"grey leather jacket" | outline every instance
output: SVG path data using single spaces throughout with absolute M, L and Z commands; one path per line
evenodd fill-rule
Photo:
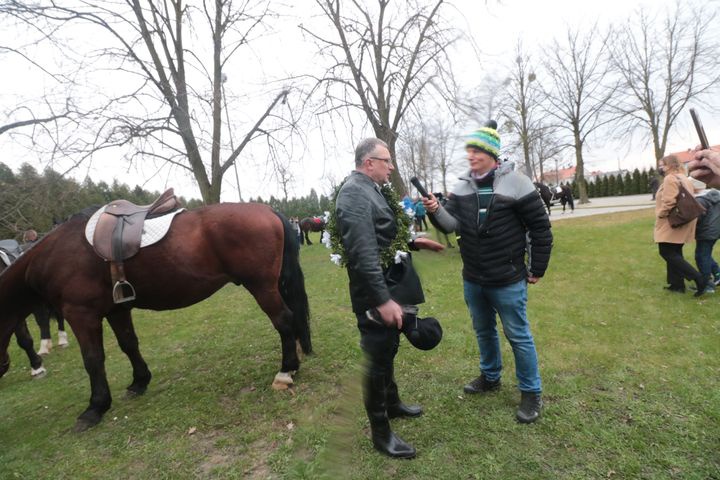
M 355 170 L 348 177 L 338 193 L 336 200 L 336 211 L 337 225 L 345 249 L 351 301 L 353 312 L 362 313 L 391 299 L 380 260 L 380 250 L 389 246 L 396 235 L 397 229 L 393 212 L 382 194 L 378 185 L 368 176 Z

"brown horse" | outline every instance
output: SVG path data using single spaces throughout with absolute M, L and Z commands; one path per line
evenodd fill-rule
M 31 376 L 35 378 L 42 376 L 46 373 L 41 356 L 35 351 L 33 339 L 28 328 L 27 321 L 24 319 L 16 324 L 14 332 L 18 346 L 24 351 L 28 357 L 31 367 Z M 0 251 L 3 255 L 0 258 L 0 274 L 6 268 L 22 254 L 22 248 L 15 240 L 9 239 L 7 240 L 0 240 Z M 36 320 L 39 325 L 46 322 L 49 330 L 49 315 L 47 318 L 43 315 L 49 311 L 43 304 L 42 306 L 36 306 L 33 310 Z M 4 372 L 0 365 L 0 377 Z
M 299 221 L 300 228 L 302 232 L 301 239 L 301 243 L 307 243 L 307 245 L 312 245 L 309 236 L 309 232 L 322 232 L 325 227 L 325 222 L 322 218 L 316 217 L 306 217 Z
M 229 282 L 244 286 L 252 295 L 280 334 L 282 349 L 281 368 L 273 385 L 292 385 L 291 374 L 299 369 L 296 341 L 306 354 L 312 351 L 309 323 L 309 311 L 296 238 L 287 220 L 266 206 L 257 204 L 218 204 L 180 213 L 172 220 L 172 227 L 161 241 L 143 248 L 134 256 L 124 262 L 125 277 L 135 286 L 136 298 L 132 305 L 113 303 L 111 279 L 108 263 L 98 256 L 85 238 L 84 230 L 89 217 L 96 209 L 86 209 L 53 230 L 0 275 L 0 377 L 9 367 L 8 343 L 16 325 L 30 313 L 34 305 L 47 303 L 63 315 L 72 328 L 80 348 L 91 387 L 90 405 L 77 419 L 75 430 L 81 431 L 97 424 L 111 405 L 111 396 L 104 366 L 105 357 L 102 334 L 102 318 L 107 319 L 123 352 L 128 356 L 133 370 L 133 379 L 126 392 L 131 396 L 144 393 L 151 379 L 151 374 L 140 352 L 131 317 L 131 307 L 155 310 L 178 309 L 200 302 Z

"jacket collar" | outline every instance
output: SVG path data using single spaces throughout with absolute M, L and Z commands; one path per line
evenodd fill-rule
M 515 163 L 509 160 L 499 164 L 494 170 L 494 174 L 496 179 L 509 173 L 513 171 L 515 167 Z M 473 178 L 471 174 L 471 170 L 469 170 L 464 174 L 459 177 L 460 180 L 469 181 L 473 181 Z
M 351 177 L 356 181 L 372 186 L 378 193 L 381 193 L 381 189 L 379 185 L 370 177 L 366 174 L 362 172 L 354 169 L 351 173 Z

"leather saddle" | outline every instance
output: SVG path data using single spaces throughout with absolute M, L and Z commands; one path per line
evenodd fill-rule
M 16 240 L 12 239 L 7 239 L 5 240 L 0 240 L 0 260 L 4 266 L 8 266 L 18 258 L 22 254 L 22 250 L 20 246 Z
M 113 285 L 113 297 L 114 303 L 122 303 L 131 301 L 135 299 L 135 290 L 125 277 L 123 261 L 137 254 L 140 249 L 144 223 L 146 219 L 154 218 L 173 212 L 181 206 L 171 187 L 161 195 L 156 201 L 149 205 L 141 206 L 136 205 L 126 200 L 116 200 L 107 205 L 98 220 L 93 237 L 93 247 L 98 255 L 110 262 L 111 278 Z

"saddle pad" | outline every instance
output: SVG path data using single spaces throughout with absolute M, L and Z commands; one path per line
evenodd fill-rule
M 175 215 L 176 215 L 186 210 L 182 208 L 173 212 L 154 218 L 144 220 L 143 230 L 141 238 L 141 243 L 140 248 L 145 247 L 156 243 L 164 237 L 169 229 Z M 103 206 L 88 220 L 85 231 L 85 237 L 89 244 L 93 246 L 93 239 L 95 228 L 100 216 L 105 210 L 106 206 Z

